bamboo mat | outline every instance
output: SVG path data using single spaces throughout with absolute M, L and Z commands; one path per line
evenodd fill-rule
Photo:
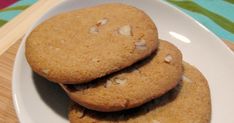
M 28 25 L 32 25 L 30 24 L 36 20 L 36 19 L 50 8 L 61 2 L 63 0 L 38 0 L 38 2 L 31 7 L 22 14 L 14 19 L 12 23 L 4 25 L 4 26 L 0 31 L 0 41 L 5 41 L 4 48 L 0 46 L 0 49 L 4 50 L 0 50 L 0 54 L 3 53 L 0 57 L 0 123 L 18 123 L 18 119 L 17 119 L 15 111 L 13 107 L 12 95 L 11 82 L 12 76 L 13 64 L 17 50 L 21 41 L 21 39 L 26 29 L 27 30 L 28 29 Z M 234 52 L 234 44 L 229 41 L 223 41 L 231 48 Z M 16 28 L 16 26 L 22 31 L 14 31 L 16 30 L 11 30 L 12 28 Z M 24 19 L 24 18 L 28 18 L 29 19 Z M 20 24 L 16 24 L 19 23 L 20 21 Z M 33 10 L 33 15 L 32 13 Z M 2 52 L 5 51 L 4 53 Z

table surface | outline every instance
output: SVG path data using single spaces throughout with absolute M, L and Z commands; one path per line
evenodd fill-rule
M 37 19 L 51 8 L 64 1 L 62 0 L 38 0 L 37 2 L 28 8 L 9 22 L 2 27 L 0 29 L 0 43 L 1 41 L 0 50 L 0 123 L 18 123 L 18 120 L 13 106 L 11 86 L 11 79 L 14 59 L 22 37 L 35 20 L 37 20 Z
M 18 41 L 18 42 L 9 48 L 5 53 L 0 56 L 0 123 L 16 123 L 18 122 L 13 105 L 11 89 L 11 79 L 13 67 L 13 64 L 15 57 L 20 41 Z

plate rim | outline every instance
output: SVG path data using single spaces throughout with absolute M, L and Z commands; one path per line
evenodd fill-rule
M 216 37 L 214 38 L 220 41 L 217 41 L 222 44 L 222 47 L 223 45 L 226 50 L 227 48 L 227 50 L 231 55 L 232 53 L 233 58 L 234 57 L 234 53 L 224 42 L 221 38 L 216 35 L 216 34 L 206 27 L 201 23 L 197 20 L 187 14 L 178 8 L 171 4 L 165 1 L 161 0 L 158 2 L 160 2 L 167 5 L 168 6 L 172 8 L 178 12 L 182 14 L 188 18 L 192 21 L 195 21 L 193 22 L 197 23 L 198 26 L 202 28 L 206 31 L 210 33 L 212 36 L 212 37 Z

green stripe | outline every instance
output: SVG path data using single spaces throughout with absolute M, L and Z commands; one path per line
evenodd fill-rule
M 0 19 L 0 27 L 6 23 L 7 23 L 7 21 Z
M 200 6 L 192 1 L 181 1 L 171 0 L 167 0 L 167 1 L 184 9 L 194 12 L 201 14 L 208 17 L 209 18 L 217 24 L 226 30 L 232 33 L 233 35 L 234 33 L 234 23 L 227 19 L 222 16 L 221 16 L 210 11 Z
M 229 3 L 234 4 L 234 0 L 223 0 Z
M 0 11 L 1 12 L 11 11 L 18 10 L 23 10 L 29 7 L 31 5 L 23 5 L 21 6 L 17 6 L 8 8 L 1 10 Z

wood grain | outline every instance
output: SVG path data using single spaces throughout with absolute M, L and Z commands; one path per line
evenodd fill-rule
M 0 56 L 0 123 L 17 123 L 18 121 L 16 116 L 15 111 L 13 107 L 11 85 L 11 78 L 12 74 L 13 64 L 15 57 L 20 41 L 18 41 L 18 42 L 9 48 L 4 54 Z
M 20 40 L 18 40 L 17 43 L 10 47 L 4 54 L 0 56 L 0 123 L 16 123 L 18 122 L 13 106 L 12 99 L 11 82 L 11 78 L 12 74 L 13 64 L 18 47 L 20 43 Z M 234 43 L 232 43 L 229 41 L 225 41 L 225 42 L 234 52 Z
M 29 8 L 24 11 L 19 15 L 6 24 L 2 27 L 0 29 L 0 55 L 13 44 L 21 37 L 23 36 L 28 29 L 32 24 L 36 20 L 46 12 L 53 7 L 63 1 L 64 0 L 39 0 L 38 2 L 34 4 Z

